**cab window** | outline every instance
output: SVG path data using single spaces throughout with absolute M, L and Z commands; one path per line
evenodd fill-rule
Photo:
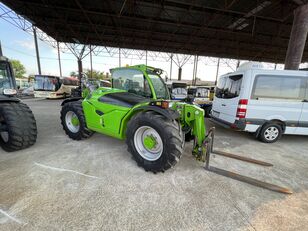
M 151 93 L 149 85 L 144 77 L 143 73 L 141 71 L 134 69 L 130 69 L 126 68 L 128 69 L 122 69 L 114 70 L 112 73 L 112 87 L 115 88 L 125 90 L 131 93 L 146 97 L 151 97 Z

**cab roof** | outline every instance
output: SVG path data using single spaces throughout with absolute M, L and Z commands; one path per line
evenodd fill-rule
M 156 73 L 160 75 L 163 71 L 162 69 L 149 66 L 142 64 L 138 64 L 140 65 L 134 65 L 130 66 L 120 67 L 110 69 L 111 74 L 112 72 L 112 71 L 120 69 L 137 69 L 145 72 L 147 71 L 151 71 Z

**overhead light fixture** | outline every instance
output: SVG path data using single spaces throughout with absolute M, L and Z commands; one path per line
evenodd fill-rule
M 255 15 L 266 7 L 271 4 L 271 1 L 265 1 L 250 11 L 241 18 L 240 18 L 231 24 L 226 28 L 230 29 L 234 29 L 241 30 L 249 25 L 248 23 L 241 24 L 248 18 Z

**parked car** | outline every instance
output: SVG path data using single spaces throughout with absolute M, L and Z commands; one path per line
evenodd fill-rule
M 235 129 L 254 133 L 257 138 L 266 143 L 272 143 L 278 140 L 282 134 L 308 135 L 308 71 L 280 70 L 268 70 L 264 69 L 257 63 L 246 63 L 239 67 L 236 72 L 226 74 L 220 77 L 216 89 L 212 110 L 212 119 L 213 121 L 226 127 L 230 127 Z
M 192 102 L 193 102 L 201 107 L 205 112 L 205 117 L 210 117 L 210 113 L 212 108 L 212 102 L 210 98 L 211 96 L 211 91 L 209 87 L 205 86 L 189 86 L 188 91 L 188 96 L 192 98 Z
M 182 100 L 186 99 L 188 95 L 187 88 L 187 83 L 179 81 L 170 81 L 166 83 L 167 86 L 171 95 L 171 98 L 174 100 Z

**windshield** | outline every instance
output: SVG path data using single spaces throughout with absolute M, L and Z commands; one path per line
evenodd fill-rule
M 196 97 L 200 97 L 207 98 L 209 95 L 209 90 L 205 88 L 197 88 L 196 93 Z
M 60 87 L 60 82 L 59 78 L 55 77 L 43 76 L 35 76 L 34 89 L 34 90 L 39 91 L 57 91 Z
M 122 89 L 135 94 L 146 97 L 150 98 L 151 97 L 151 92 L 148 83 L 144 77 L 143 73 L 140 71 L 135 69 L 131 69 L 127 68 L 128 69 L 118 69 L 113 71 L 112 74 L 112 86 L 113 88 Z
M 156 95 L 157 99 L 169 99 L 169 92 L 165 84 L 160 76 L 154 73 L 150 72 L 148 72 L 148 75 L 151 80 L 152 83 L 155 90 Z
M 3 94 L 3 89 L 13 88 L 11 81 L 10 70 L 8 64 L 5 62 L 0 62 L 0 94 Z

